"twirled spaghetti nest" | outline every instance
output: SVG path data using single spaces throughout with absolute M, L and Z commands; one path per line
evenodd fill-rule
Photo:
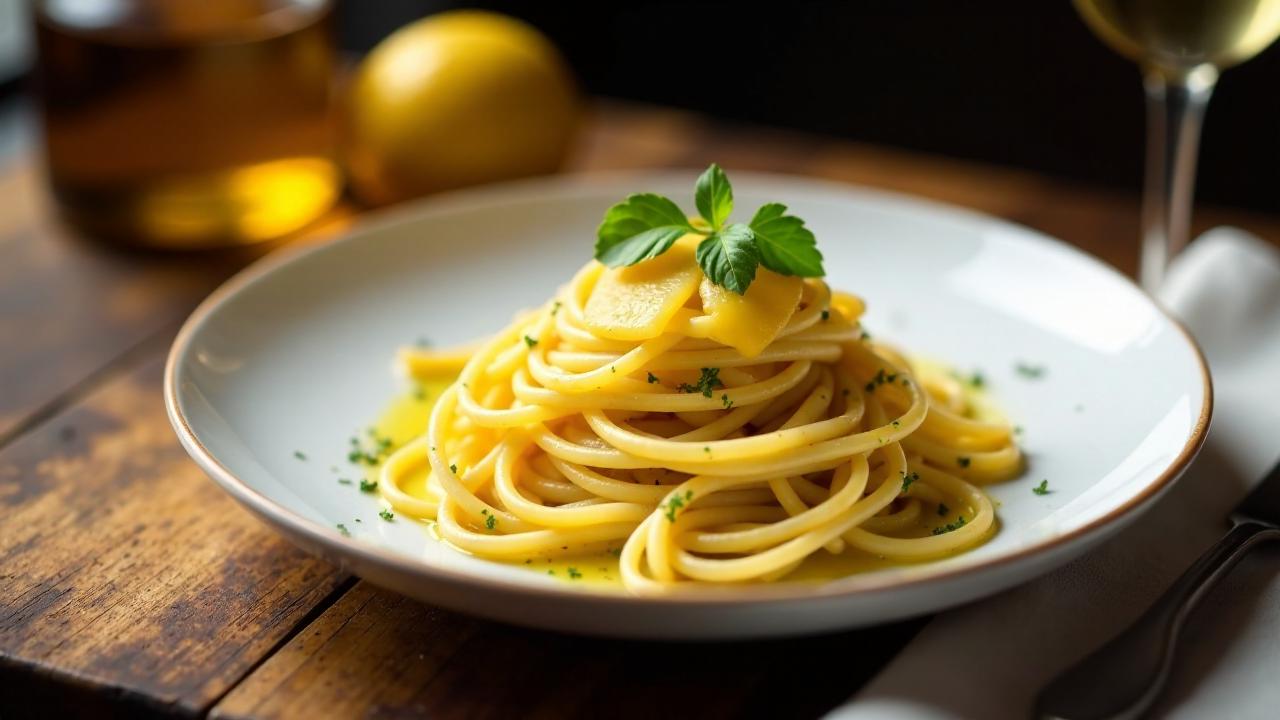
M 680 310 L 660 336 L 636 343 L 601 338 L 584 325 L 584 306 L 603 268 L 591 262 L 550 303 L 518 319 L 478 349 L 434 408 L 427 434 L 393 455 L 383 469 L 383 494 L 403 513 L 437 520 L 441 536 L 458 548 L 482 557 L 513 560 L 615 549 L 626 588 L 637 593 L 661 592 L 675 584 L 768 581 L 787 575 L 813 553 L 865 553 L 902 562 L 940 557 L 982 542 L 994 528 L 994 507 L 978 485 L 1016 475 L 1022 462 L 1008 426 L 966 418 L 962 400 L 945 377 L 919 381 L 898 353 L 869 341 L 859 325 L 862 303 L 852 296 L 833 296 L 823 281 L 806 279 L 799 305 L 780 334 L 758 355 L 752 358 L 707 338 L 707 317 L 694 302 Z M 423 461 L 431 463 L 427 498 L 405 494 L 400 479 Z

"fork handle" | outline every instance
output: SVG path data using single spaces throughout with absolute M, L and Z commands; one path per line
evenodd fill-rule
M 1166 682 L 1179 634 L 1187 618 L 1198 603 L 1244 556 L 1253 545 L 1268 539 L 1280 539 L 1280 528 L 1247 520 L 1238 524 L 1196 560 L 1158 600 L 1126 630 L 1057 677 L 1041 692 L 1036 701 L 1035 717 L 1044 719 L 1089 720 L 1136 718 L 1149 708 Z

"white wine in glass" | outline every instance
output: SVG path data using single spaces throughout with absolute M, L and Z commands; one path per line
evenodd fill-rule
M 1074 0 L 1075 6 L 1093 32 L 1119 52 L 1137 61 L 1142 67 L 1148 107 L 1148 144 L 1143 198 L 1141 284 L 1151 292 L 1160 287 L 1168 261 L 1188 242 L 1197 150 L 1202 119 L 1219 71 L 1253 57 L 1272 43 L 1280 32 L 1280 0 Z

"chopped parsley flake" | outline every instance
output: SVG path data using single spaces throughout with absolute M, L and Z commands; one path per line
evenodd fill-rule
M 1052 492 L 1048 487 L 1048 480 L 1043 478 L 1040 483 L 1032 489 L 1034 494 L 1043 496 L 1051 493 Z
M 583 577 L 582 573 L 574 567 L 568 567 L 567 571 L 570 578 L 575 580 Z
M 457 468 L 456 464 L 450 464 L 449 468 L 452 474 L 457 474 Z
M 344 536 L 350 537 L 350 532 L 346 525 L 342 523 L 337 523 L 336 526 L 337 530 Z
M 1046 370 L 1045 366 L 1041 365 L 1035 365 L 1020 361 L 1015 364 L 1015 371 L 1021 376 L 1028 379 L 1039 379 L 1045 374 Z
M 348 478 L 338 478 L 337 483 L 345 485 L 352 485 L 353 481 Z
M 867 331 L 863 330 L 861 331 L 860 340 L 867 341 L 871 339 L 871 335 Z
M 496 515 L 492 514 L 486 514 L 485 525 L 486 529 L 491 530 L 491 531 L 495 529 L 497 522 Z
M 962 468 L 966 468 L 970 467 L 971 463 L 971 457 L 962 456 L 957 458 L 958 465 Z
M 884 368 L 880 368 L 872 378 L 865 386 L 866 392 L 874 392 L 877 386 L 895 382 L 898 377 L 897 373 L 886 374 Z
M 933 535 L 940 535 L 955 531 L 963 527 L 966 523 L 964 516 L 959 516 L 955 522 L 947 524 L 943 526 L 934 528 L 932 532 Z
M 367 493 L 376 491 L 378 487 L 378 482 L 365 479 L 362 478 L 359 483 L 359 489 L 363 492 Z
M 380 510 L 378 514 L 383 520 L 388 521 L 392 521 L 394 517 L 393 513 L 387 509 L 383 508 L 385 509 Z
M 528 335 L 524 335 L 523 339 L 526 344 L 529 348 L 533 348 L 538 344 L 538 340 Z
M 728 396 L 727 394 L 723 394 L 721 400 L 722 398 L 722 403 L 725 409 L 730 409 L 733 407 L 734 403 Z
M 677 512 L 689 502 L 693 495 L 692 491 L 686 491 L 683 497 L 678 494 L 673 495 L 663 507 L 665 515 L 669 522 L 674 522 Z
M 650 384 L 655 384 L 660 382 L 660 379 L 651 372 L 647 372 L 647 382 Z
M 558 300 L 554 301 L 554 302 L 550 313 L 552 317 L 556 316 L 562 305 L 562 302 Z
M 899 420 L 893 420 L 890 425 L 894 428 L 900 428 L 901 424 Z
M 701 368 L 701 373 L 696 385 L 691 385 L 683 382 L 678 388 L 681 393 L 691 393 L 698 392 L 708 398 L 713 397 L 713 391 L 717 388 L 724 387 L 723 382 L 718 378 L 719 368 Z
M 974 371 L 968 379 L 968 383 L 974 388 L 981 388 L 985 386 L 985 378 L 981 371 Z
M 366 444 L 358 437 L 352 436 L 349 440 L 351 446 L 347 456 L 348 461 L 354 464 L 364 464 L 370 466 L 375 466 L 382 462 L 393 450 L 393 442 L 390 437 L 378 436 L 374 428 L 369 428 L 367 432 L 369 440 Z
M 943 503 L 939 503 L 937 506 L 937 514 L 940 516 L 946 516 L 950 513 L 950 509 L 947 505 Z
M 829 320 L 830 316 L 830 311 L 825 309 L 821 311 L 821 321 L 825 321 Z
M 906 492 L 911 484 L 919 480 L 919 476 L 918 472 L 912 472 L 908 474 L 905 471 L 900 473 L 903 479 L 902 486 L 902 491 Z
M 293 454 L 295 458 L 302 461 L 306 461 L 308 459 L 306 454 L 299 450 L 295 450 Z

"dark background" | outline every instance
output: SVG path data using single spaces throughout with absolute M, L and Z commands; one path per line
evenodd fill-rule
M 1094 39 L 1066 0 L 956 2 L 912 0 L 745 3 L 741 2 L 580 2 L 534 1 L 444 2 L 428 0 L 338 0 L 340 42 L 348 51 L 364 51 L 402 24 L 435 11 L 457 7 L 487 7 L 520 17 L 544 31 L 558 44 L 589 93 L 694 109 L 728 120 L 787 127 L 959 157 L 1023 167 L 1136 192 L 1140 186 L 1144 135 L 1143 95 L 1137 67 Z M 1223 74 L 1206 118 L 1197 192 L 1202 201 L 1280 213 L 1280 50 L 1273 46 L 1256 59 Z

